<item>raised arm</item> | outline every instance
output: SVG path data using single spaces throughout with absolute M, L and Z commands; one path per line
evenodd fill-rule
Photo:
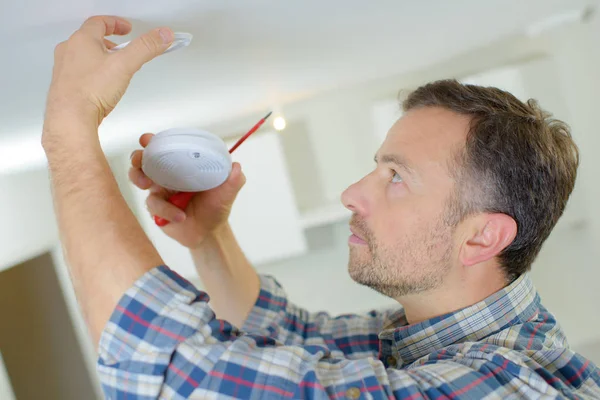
M 174 34 L 168 29 L 154 30 L 136 39 L 126 48 L 112 55 L 106 48 L 113 46 L 103 37 L 114 34 L 127 34 L 132 28 L 127 21 L 114 17 L 95 17 L 88 20 L 66 41 L 56 47 L 53 75 L 47 102 L 42 141 L 48 160 L 55 208 L 63 247 L 76 293 L 90 331 L 96 343 L 112 311 L 125 290 L 146 272 L 163 262 L 123 199 L 100 146 L 98 135 L 99 122 L 114 108 L 126 89 L 133 75 L 146 62 L 161 54 L 169 45 Z

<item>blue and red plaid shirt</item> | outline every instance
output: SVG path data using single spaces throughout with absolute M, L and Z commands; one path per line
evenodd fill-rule
M 208 303 L 209 297 L 164 265 L 147 272 L 121 299 L 103 333 L 100 341 L 98 370 L 106 397 L 113 399 L 258 398 L 437 399 L 470 398 L 476 399 L 551 398 L 600 399 L 600 372 L 594 364 L 569 349 L 564 335 L 553 316 L 543 306 L 528 276 L 524 275 L 507 287 L 475 305 L 413 325 L 408 325 L 402 309 L 333 318 L 324 313 L 310 313 L 289 303 L 283 290 L 274 279 L 262 275 L 260 295 L 244 326 L 238 329 L 225 321 L 216 319 Z

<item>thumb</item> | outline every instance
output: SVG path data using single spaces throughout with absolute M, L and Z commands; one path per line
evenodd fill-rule
M 170 28 L 161 28 L 155 29 L 131 41 L 132 42 L 117 54 L 123 58 L 125 66 L 131 74 L 136 72 L 146 63 L 163 53 L 170 45 L 174 39 L 174 34 Z
M 241 189 L 244 185 L 246 181 L 245 175 L 243 173 L 241 169 L 241 165 L 235 161 L 232 166 L 232 169 L 229 177 L 225 183 L 227 190 L 231 195 L 236 196 Z

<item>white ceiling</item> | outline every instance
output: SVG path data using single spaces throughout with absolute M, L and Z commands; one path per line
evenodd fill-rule
M 130 18 L 134 24 L 134 35 L 160 25 L 195 34 L 190 48 L 159 57 L 139 72 L 122 103 L 106 122 L 103 134 L 119 140 L 128 135 L 135 138 L 144 130 L 155 130 L 174 125 L 207 125 L 250 112 L 259 111 L 333 87 L 413 70 L 523 30 L 532 23 L 551 15 L 581 6 L 586 0 L 433 0 L 425 1 L 403 0 L 297 0 L 172 0 L 168 2 L 153 0 L 0 0 L 0 31 L 2 35 L 0 73 L 0 146 L 38 141 L 42 121 L 45 96 L 51 72 L 54 46 L 69 36 L 89 15 L 114 14 Z

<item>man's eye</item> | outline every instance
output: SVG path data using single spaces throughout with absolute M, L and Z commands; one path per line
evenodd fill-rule
M 403 180 L 401 176 L 395 171 L 391 171 L 393 172 L 393 176 L 391 182 L 394 183 L 399 183 L 403 182 Z

